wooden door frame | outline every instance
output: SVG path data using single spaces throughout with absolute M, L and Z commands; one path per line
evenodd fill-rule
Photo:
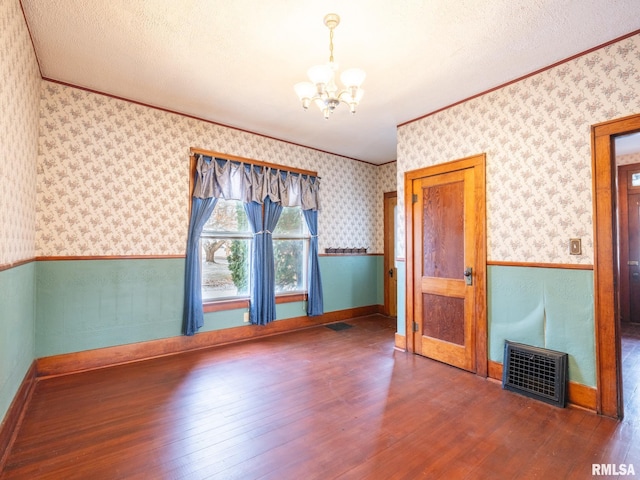
M 617 253 L 615 168 L 614 137 L 618 135 L 640 131 L 640 114 L 598 124 L 591 127 L 593 201 L 594 245 L 594 316 L 596 340 L 597 412 L 602 415 L 622 419 L 623 413 L 621 345 L 616 284 L 616 259 Z
M 486 191 L 485 176 L 486 154 L 480 154 L 408 172 L 404 174 L 405 212 L 406 301 L 405 307 L 407 348 L 410 353 L 415 353 L 416 336 L 413 331 L 415 295 L 414 290 L 415 269 L 418 265 L 414 261 L 412 190 L 413 181 L 425 177 L 447 173 L 474 167 L 476 174 L 476 196 L 479 200 L 475 207 L 477 232 L 476 239 L 477 268 L 474 274 L 475 288 L 475 368 L 476 374 L 483 377 L 487 377 L 488 361 L 487 341 L 488 337 L 487 316 L 486 275 Z
M 389 293 L 389 269 L 394 268 L 395 264 L 395 251 L 392 247 L 395 247 L 395 232 L 396 228 L 393 216 L 393 212 L 389 213 L 387 209 L 387 199 L 392 198 L 397 198 L 397 191 L 384 193 L 383 202 L 383 214 L 384 250 L 383 269 L 384 267 L 384 311 L 385 315 L 390 315 L 390 305 L 391 301 Z M 394 255 L 388 255 L 393 249 Z M 390 230 L 393 235 L 389 236 Z

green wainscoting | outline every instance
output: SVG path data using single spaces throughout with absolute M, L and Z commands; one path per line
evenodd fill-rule
M 175 336 L 180 334 L 183 303 L 184 259 L 134 259 L 120 260 L 39 261 L 37 265 L 36 356 L 40 357 Z
M 0 423 L 4 417 L 18 389 L 35 357 L 35 348 L 34 344 L 35 330 L 36 262 L 26 264 L 0 272 Z
M 502 363 L 504 343 L 507 340 L 569 353 L 569 380 L 592 387 L 596 387 L 596 372 L 594 324 L 593 271 L 571 269 L 488 266 L 488 294 L 489 356 L 490 360 Z
M 489 266 L 487 271 L 488 333 L 489 360 L 503 364 L 504 341 L 507 340 L 569 353 L 569 380 L 592 387 L 596 387 L 596 369 L 594 324 L 593 271 L 572 269 L 527 267 Z M 397 330 L 399 334 L 406 335 L 405 320 L 405 282 L 406 272 L 404 262 L 397 262 L 398 272 L 398 321 Z
M 384 303 L 383 276 L 383 255 L 366 255 L 344 256 L 320 256 L 320 266 L 323 283 L 324 303 L 325 312 L 341 310 L 370 305 L 380 305 Z
M 86 260 L 38 261 L 36 269 L 36 357 L 42 357 L 181 335 L 183 305 L 184 259 L 125 259 L 121 260 Z M 323 282 L 325 312 L 340 310 L 383 303 L 383 256 L 368 255 L 364 256 L 320 256 L 320 265 Z M 243 320 L 245 309 L 206 313 L 202 332 L 245 325 Z M 294 318 L 305 315 L 306 301 L 276 305 L 278 319 Z

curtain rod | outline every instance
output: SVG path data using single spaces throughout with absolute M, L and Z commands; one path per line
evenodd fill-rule
M 220 158 L 233 161 L 260 166 L 272 168 L 315 177 L 319 178 L 317 172 L 308 170 L 300 169 L 283 165 L 260 161 L 242 157 L 211 151 L 191 147 L 190 151 L 192 155 L 198 154 L 207 156 Z

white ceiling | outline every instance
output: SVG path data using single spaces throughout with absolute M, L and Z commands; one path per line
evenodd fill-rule
M 634 133 L 632 134 L 624 135 L 615 137 L 615 150 L 616 156 L 619 156 L 633 154 L 640 152 L 640 133 Z
M 396 126 L 640 29 L 640 0 L 369 0 L 21 0 L 43 77 L 376 164 L 396 160 Z M 355 117 L 343 106 L 326 122 L 315 106 L 304 112 L 293 90 L 294 83 L 305 80 L 307 67 L 328 61 L 328 31 L 322 21 L 326 13 L 339 13 L 341 20 L 334 37 L 335 59 L 342 69 L 358 66 L 368 72 L 363 87 L 366 93 Z

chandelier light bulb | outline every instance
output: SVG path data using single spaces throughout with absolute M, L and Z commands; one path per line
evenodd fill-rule
M 294 89 L 305 111 L 312 102 L 316 104 L 326 120 L 341 103 L 347 104 L 351 113 L 355 113 L 356 108 L 365 92 L 360 88 L 366 77 L 365 73 L 362 69 L 356 68 L 347 69 L 340 75 L 340 79 L 345 88 L 344 90 L 339 90 L 335 79 L 338 73 L 338 64 L 334 62 L 333 51 L 333 37 L 334 29 L 339 25 L 340 19 L 337 14 L 327 14 L 324 19 L 324 23 L 329 30 L 329 42 L 330 55 L 328 64 L 312 66 L 307 72 L 310 82 L 300 82 L 295 85 Z
M 306 110 L 311 102 L 311 98 L 312 99 L 316 93 L 316 89 L 315 85 L 309 82 L 300 82 L 294 85 L 294 89 L 299 98 L 302 103 L 304 109 Z
M 317 65 L 310 68 L 307 72 L 307 74 L 312 83 L 316 85 L 325 85 L 329 83 L 332 79 L 334 74 L 333 70 L 327 65 Z
M 340 77 L 341 81 L 347 88 L 356 87 L 360 87 L 366 77 L 366 73 L 362 70 L 357 68 L 351 68 L 346 70 L 342 73 Z

